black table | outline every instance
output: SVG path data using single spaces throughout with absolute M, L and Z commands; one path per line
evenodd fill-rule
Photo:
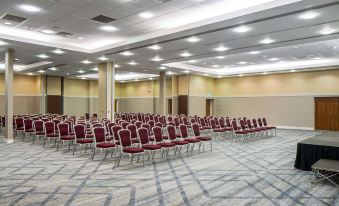
M 339 160 L 339 133 L 325 133 L 315 137 L 310 138 L 298 143 L 297 147 L 297 151 L 295 163 L 294 167 L 298 169 L 310 171 L 311 170 L 311 166 L 315 163 L 320 159 Z

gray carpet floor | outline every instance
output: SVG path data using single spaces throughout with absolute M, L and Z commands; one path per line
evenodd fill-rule
M 213 141 L 213 151 L 211 152 L 206 144 L 205 152 L 200 153 L 196 151 L 191 155 L 183 154 L 182 158 L 172 158 L 167 161 L 161 160 L 156 156 L 155 163 L 143 167 L 141 163 L 134 162 L 131 166 L 127 157 L 122 160 L 120 167 L 114 167 L 115 157 L 102 161 L 104 153 L 98 153 L 93 162 L 90 158 L 90 151 L 85 155 L 83 151 L 77 150 L 74 156 L 70 150 L 58 151 L 54 148 L 44 148 L 40 145 L 23 142 L 17 140 L 12 144 L 0 143 L 0 205 L 130 205 L 273 205 L 339 205 L 339 189 L 325 182 L 311 184 L 312 172 L 297 170 L 293 167 L 295 158 L 297 142 L 316 135 L 320 133 L 314 131 L 278 130 L 276 137 L 262 139 L 246 143 L 239 143 L 219 140 Z

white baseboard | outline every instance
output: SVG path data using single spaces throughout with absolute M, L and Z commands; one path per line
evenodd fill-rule
M 288 129 L 303 130 L 314 130 L 314 128 L 312 127 L 300 127 L 286 126 L 277 126 L 277 128 L 282 129 Z

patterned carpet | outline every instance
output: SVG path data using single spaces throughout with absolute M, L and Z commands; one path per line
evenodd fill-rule
M 339 189 L 327 183 L 310 184 L 312 173 L 293 169 L 297 142 L 319 134 L 313 131 L 279 130 L 276 137 L 258 140 L 248 143 L 239 143 L 218 140 L 213 143 L 213 152 L 206 144 L 206 150 L 202 154 L 195 151 L 193 155 L 184 154 L 182 158 L 173 158 L 168 161 L 161 161 L 157 157 L 155 163 L 144 167 L 140 164 L 129 165 L 129 159 L 124 157 L 119 168 L 114 167 L 114 157 L 101 161 L 105 153 L 98 153 L 94 161 L 90 160 L 90 151 L 86 155 L 79 149 L 74 156 L 66 149 L 62 151 L 57 151 L 53 148 L 44 148 L 40 145 L 33 145 L 28 142 L 17 141 L 13 144 L 0 143 L 0 205 L 129 205 L 252 205 L 339 205 Z

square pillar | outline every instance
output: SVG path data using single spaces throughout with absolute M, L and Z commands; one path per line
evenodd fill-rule
M 5 138 L 7 142 L 8 143 L 12 143 L 14 142 L 13 131 L 13 76 L 14 56 L 14 52 L 11 48 L 6 52 L 5 59 Z
M 167 111 L 166 113 L 166 76 L 164 71 L 162 71 L 161 73 L 160 71 L 159 82 L 159 90 L 160 88 L 159 95 L 159 113 L 162 115 L 166 115 Z
M 115 71 L 114 64 L 111 62 L 104 62 L 106 63 L 101 63 L 98 65 L 99 71 L 99 87 L 98 110 L 98 114 L 99 118 L 106 117 L 110 119 L 110 120 L 114 120 L 114 106 L 115 100 L 114 102 L 115 96 Z

